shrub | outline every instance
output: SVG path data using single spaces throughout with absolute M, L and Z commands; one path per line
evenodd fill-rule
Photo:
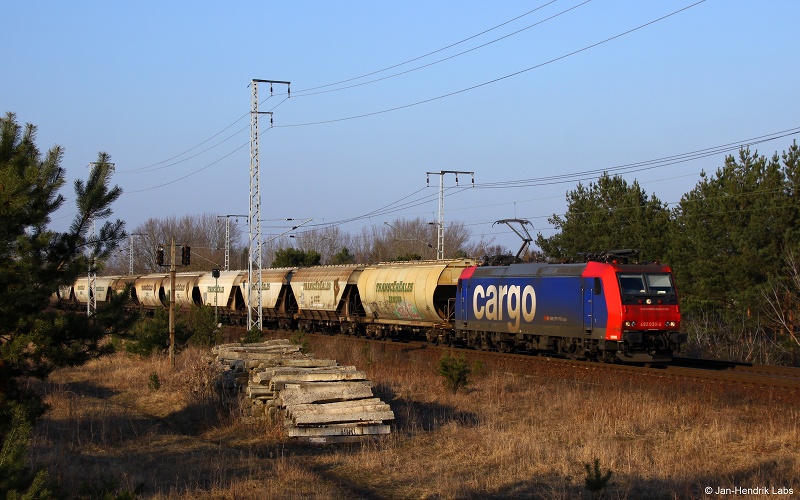
M 584 464 L 586 473 L 585 484 L 586 488 L 595 496 L 599 496 L 600 492 L 609 485 L 609 482 L 613 472 L 609 468 L 604 475 L 602 473 L 599 464 L 599 459 L 595 458 L 593 467 L 588 463 Z
M 243 343 L 254 343 L 259 342 L 263 340 L 263 335 L 262 331 L 257 328 L 257 326 L 253 326 L 247 333 L 242 340 Z
M 27 404 L 7 400 L 0 394 L 0 452 L 0 498 L 50 498 L 52 494 L 50 481 L 46 470 L 31 469 L 27 461 L 27 457 L 34 420 L 40 411 L 34 408 L 38 403 L 30 400 Z
M 148 382 L 148 387 L 151 391 L 155 391 L 159 390 L 161 386 L 160 382 L 160 378 L 156 372 L 152 372 L 149 377 Z
M 149 356 L 155 353 L 166 352 L 169 347 L 169 315 L 167 310 L 159 309 L 154 312 L 154 317 L 144 317 L 136 324 L 132 330 L 131 338 L 126 340 L 124 346 L 126 351 L 143 356 Z M 188 341 L 192 333 L 180 319 L 178 310 L 176 311 L 175 332 L 176 351 Z
M 185 319 L 185 323 L 191 336 L 190 340 L 193 345 L 197 345 L 203 347 L 210 347 L 222 343 L 222 336 L 221 331 L 217 326 L 213 307 L 205 305 L 192 305 L 189 310 Z
M 468 378 L 472 370 L 467 364 L 466 359 L 462 353 L 459 357 L 455 357 L 448 353 L 439 360 L 438 367 L 438 372 L 444 379 L 445 385 L 455 394 L 461 387 L 465 387 L 469 382 Z
M 310 349 L 310 344 L 308 340 L 303 332 L 298 330 L 293 333 L 290 338 L 290 342 L 296 345 L 300 345 L 300 353 L 308 353 Z

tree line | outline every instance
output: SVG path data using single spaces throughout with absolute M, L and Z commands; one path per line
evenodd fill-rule
M 398 260 L 435 260 L 437 250 L 437 226 L 421 218 L 395 220 L 388 224 L 366 227 L 356 234 L 349 233 L 336 226 L 319 229 L 299 230 L 278 238 L 265 235 L 262 250 L 262 266 L 267 267 L 282 267 L 349 264 L 354 263 L 362 264 Z M 156 266 L 156 250 L 160 244 L 164 246 L 167 257 L 164 263 L 169 264 L 169 244 L 174 238 L 177 249 L 176 261 L 180 264 L 180 245 L 191 246 L 191 262 L 189 266 L 179 267 L 179 271 L 208 271 L 215 268 L 223 269 L 226 243 L 226 221 L 224 217 L 207 213 L 179 217 L 151 218 L 134 228 L 104 265 L 102 272 L 108 275 L 146 274 L 162 272 L 169 267 Z M 502 253 L 508 253 L 506 249 L 490 240 L 470 241 L 471 234 L 464 224 L 456 221 L 446 225 L 444 233 L 445 256 L 449 258 Z M 247 234 L 246 219 L 228 223 L 228 240 L 229 270 L 248 269 L 249 246 L 245 241 Z

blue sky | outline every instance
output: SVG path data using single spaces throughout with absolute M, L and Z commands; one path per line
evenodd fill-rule
M 553 234 L 546 217 L 566 210 L 565 194 L 582 178 L 586 184 L 598 175 L 578 175 L 556 182 L 536 182 L 546 177 L 608 169 L 727 144 L 800 127 L 798 104 L 797 23 L 800 1 L 710 0 L 629 33 L 624 33 L 691 5 L 694 1 L 539 0 L 534 2 L 420 1 L 388 2 L 342 0 L 337 2 L 183 2 L 4 2 L 0 41 L 5 49 L 0 85 L 1 112 L 13 111 L 19 121 L 36 124 L 40 149 L 63 145 L 69 184 L 63 192 L 72 199 L 71 180 L 84 177 L 99 151 L 109 152 L 117 167 L 114 181 L 125 190 L 113 217 L 125 220 L 129 231 L 149 218 L 209 213 L 247 214 L 249 189 L 249 118 L 252 78 L 291 81 L 292 98 L 285 99 L 285 86 L 259 87 L 260 111 L 274 111 L 274 129 L 261 121 L 262 218 L 312 218 L 317 227 L 356 217 L 341 228 L 352 233 L 401 218 L 437 219 L 439 177 L 432 176 L 426 189 L 426 171 L 475 171 L 476 189 L 447 189 L 445 220 L 466 223 L 476 240 L 482 237 L 516 250 L 520 240 L 504 226 L 491 226 L 496 219 L 528 218 L 537 232 Z M 722 152 L 698 159 L 623 174 L 666 202 L 676 202 L 697 184 L 700 170 L 715 171 L 726 155 Z M 360 85 L 320 94 L 309 89 L 358 77 L 423 56 L 474 36 L 470 40 L 384 72 L 318 90 Z M 797 134 L 753 146 L 766 156 L 786 149 Z M 71 205 L 53 221 L 54 228 L 66 228 L 71 219 Z M 532 179 L 525 187 L 488 188 L 494 183 Z M 398 210 L 378 210 L 403 198 L 408 205 Z M 446 188 L 455 187 L 455 176 L 447 175 Z

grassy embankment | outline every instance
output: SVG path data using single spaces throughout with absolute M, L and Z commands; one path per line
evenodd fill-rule
M 613 470 L 612 485 L 602 491 L 603 498 L 702 498 L 704 487 L 724 488 L 764 486 L 800 489 L 800 410 L 795 402 L 770 397 L 769 391 L 722 391 L 719 386 L 659 379 L 615 383 L 550 374 L 522 376 L 494 371 L 491 366 L 472 376 L 468 390 L 453 394 L 444 388 L 433 357 L 342 344 L 326 339 L 311 342 L 316 355 L 366 369 L 378 395 L 391 404 L 397 418 L 393 435 L 373 443 L 319 447 L 298 444 L 283 438 L 280 425 L 250 422 L 237 415 L 236 406 L 224 405 L 213 388 L 213 375 L 194 348 L 181 353 L 174 371 L 163 358 L 142 359 L 119 354 L 76 368 L 60 370 L 39 386 L 51 408 L 36 429 L 31 454 L 34 461 L 47 466 L 67 491 L 91 497 L 130 492 L 145 498 L 574 498 L 591 496 L 584 486 L 585 466 L 598 459 L 602 471 Z

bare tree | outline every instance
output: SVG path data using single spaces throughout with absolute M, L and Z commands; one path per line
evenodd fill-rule
M 424 260 L 435 260 L 437 251 L 437 225 L 421 218 L 411 219 L 398 219 L 390 223 L 365 227 L 357 234 L 353 235 L 336 226 L 313 230 L 299 231 L 268 239 L 262 246 L 262 266 L 271 267 L 276 251 L 291 247 L 305 252 L 314 251 L 320 254 L 322 263 L 327 264 L 344 249 L 354 256 L 356 263 L 368 264 L 418 256 Z M 134 261 L 134 274 L 144 274 L 165 271 L 156 265 L 156 249 L 162 244 L 165 252 L 165 264 L 169 264 L 169 244 L 173 236 L 177 247 L 176 261 L 180 264 L 180 245 L 191 246 L 191 265 L 181 271 L 206 270 L 224 265 L 225 220 L 210 213 L 195 216 L 171 217 L 162 219 L 150 218 L 131 232 L 142 236 L 133 236 L 113 258 L 105 270 L 105 274 L 127 274 L 130 254 L 129 244 L 133 243 Z M 469 244 L 470 232 L 462 222 L 452 222 L 445 228 L 445 257 L 482 257 L 490 248 L 490 243 L 483 240 L 476 244 Z M 247 269 L 249 252 L 244 226 L 231 223 L 230 269 Z
M 779 331 L 781 335 L 791 340 L 794 345 L 800 348 L 800 337 L 796 320 L 800 311 L 800 267 L 793 251 L 786 249 L 784 258 L 786 271 L 785 276 L 770 279 L 761 290 L 762 297 L 764 297 L 766 304 L 766 313 L 774 328 Z
M 436 245 L 437 239 L 436 228 L 420 218 L 410 220 L 400 219 L 385 224 L 381 236 L 390 253 L 390 260 L 413 256 L 419 256 L 420 260 L 431 260 L 436 258 Z
M 350 234 L 343 231 L 337 226 L 331 226 L 322 229 L 299 232 L 294 237 L 294 246 L 298 249 L 307 252 L 313 250 L 321 255 L 321 262 L 325 264 L 330 262 L 333 256 L 343 248 L 347 248 L 352 252 L 354 239 Z
M 726 320 L 715 314 L 706 312 L 701 312 L 685 319 L 682 323 L 682 329 L 689 334 L 689 340 L 682 351 L 692 357 L 718 359 L 765 364 L 779 364 L 791 359 L 791 354 L 778 340 L 775 335 L 765 328 L 762 322 L 753 323 L 753 319 L 743 314 L 739 321 Z
M 225 244 L 225 219 L 211 214 L 178 217 L 174 216 L 163 219 L 150 218 L 130 232 L 141 236 L 131 236 L 122 250 L 114 256 L 104 272 L 111 274 L 129 274 L 130 247 L 132 243 L 134 259 L 133 270 L 134 274 L 145 274 L 165 271 L 170 262 L 170 243 L 174 237 L 176 248 L 176 264 L 181 265 L 181 248 L 184 244 L 189 247 L 191 257 L 189 266 L 179 266 L 180 271 L 207 271 L 213 268 L 222 268 L 224 264 Z M 231 224 L 230 229 L 230 268 L 236 270 L 243 245 L 241 226 Z M 159 267 L 156 263 L 156 252 L 160 244 L 164 248 L 165 267 Z

